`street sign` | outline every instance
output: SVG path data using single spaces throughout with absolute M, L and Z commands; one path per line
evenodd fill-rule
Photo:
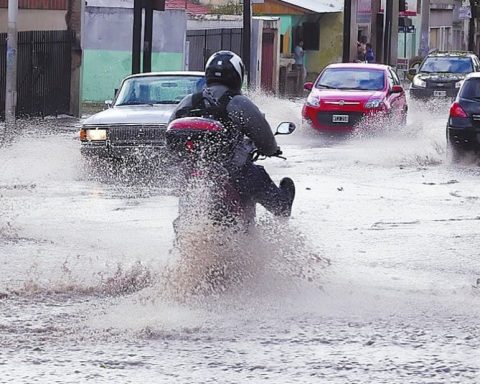
M 468 19 L 470 19 L 472 15 L 471 14 L 471 10 L 470 6 L 461 6 L 459 9 L 458 18 L 463 20 Z
M 398 58 L 397 61 L 397 67 L 396 65 L 397 70 L 403 71 L 407 71 L 409 67 L 409 59 L 403 58 Z
M 412 26 L 399 26 L 398 32 L 401 33 L 415 33 L 416 30 L 414 25 L 410 25 Z

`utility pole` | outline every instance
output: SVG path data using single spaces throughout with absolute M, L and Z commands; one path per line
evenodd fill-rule
M 378 30 L 378 15 L 380 10 L 381 0 L 371 0 L 371 19 L 370 26 L 371 24 L 370 39 L 370 43 L 372 44 L 372 48 L 376 56 L 376 61 L 379 62 L 381 61 L 380 52 L 381 52 L 378 39 L 379 35 Z
M 251 4 L 251 0 L 244 0 L 243 3 L 243 62 L 244 62 L 247 79 L 247 88 L 250 88 L 251 82 L 250 76 L 251 42 L 251 23 L 252 13 Z
M 16 120 L 17 87 L 17 28 L 18 6 L 18 0 L 8 0 L 8 29 L 7 42 L 6 65 L 6 89 L 5 112 L 5 136 L 15 128 Z
M 145 1 L 145 16 L 144 37 L 143 60 L 143 72 L 151 72 L 152 51 L 153 31 L 153 7 L 151 1 Z
M 133 30 L 132 53 L 132 74 L 140 73 L 141 45 L 141 40 L 142 18 L 142 0 L 134 0 L 133 19 Z
M 165 0 L 134 0 L 133 17 L 133 29 L 132 52 L 132 74 L 136 74 L 141 72 L 140 63 L 141 65 L 141 46 L 142 24 L 142 14 L 144 8 L 145 10 L 145 17 L 143 49 L 143 72 L 151 72 L 152 68 L 153 31 L 153 11 L 165 11 Z M 185 7 L 187 6 L 187 2 L 185 2 Z
M 475 0 L 471 0 L 469 1 L 470 7 L 470 11 L 471 13 L 469 21 L 468 43 L 468 50 L 474 52 L 476 51 L 475 40 L 475 35 L 476 31 L 475 28 L 477 13 L 476 5 L 477 1 Z
M 386 0 L 385 16 L 384 37 L 384 64 L 391 65 L 392 36 L 393 28 L 392 29 L 393 19 L 393 0 Z
M 428 56 L 429 48 L 429 40 L 430 8 L 430 0 L 421 0 L 421 32 L 419 48 L 418 55 L 422 57 Z
M 344 5 L 344 9 L 343 32 L 343 50 L 342 61 L 345 63 L 350 62 L 351 40 L 351 22 L 352 0 L 345 0 Z

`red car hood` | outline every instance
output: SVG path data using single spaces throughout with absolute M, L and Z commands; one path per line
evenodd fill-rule
M 365 102 L 369 100 L 369 99 L 382 98 L 386 95 L 384 91 L 371 91 L 349 90 L 328 89 L 322 90 L 316 89 L 312 91 L 317 96 L 319 96 L 321 101 L 337 101 L 341 100 L 346 101 L 358 101 Z

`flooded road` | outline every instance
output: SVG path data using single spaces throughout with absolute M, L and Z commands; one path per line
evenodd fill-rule
M 480 383 L 480 289 L 476 280 L 480 277 L 480 167 L 472 162 L 453 166 L 445 160 L 445 122 L 447 109 L 419 109 L 410 114 L 408 126 L 399 132 L 393 126 L 377 136 L 362 133 L 350 138 L 325 138 L 303 129 L 278 140 L 288 160 L 270 159 L 263 163 L 276 182 L 288 175 L 296 181 L 297 195 L 290 223 L 275 222 L 259 208 L 260 223 L 254 235 L 243 243 L 255 267 L 244 271 L 241 281 L 212 294 L 189 295 L 180 290 L 192 282 L 175 272 L 180 257 L 171 249 L 174 237 L 172 223 L 177 213 L 177 200 L 168 181 L 154 172 L 134 176 L 128 168 L 98 174 L 85 167 L 76 137 L 80 122 L 75 120 L 28 122 L 12 144 L 0 150 L 0 383 L 138 383 L 236 383 L 272 381 L 278 383 Z M 299 123 L 301 106 L 294 102 L 257 97 L 272 125 L 285 120 Z M 192 239 L 198 262 L 236 248 L 213 251 L 204 245 L 201 233 Z

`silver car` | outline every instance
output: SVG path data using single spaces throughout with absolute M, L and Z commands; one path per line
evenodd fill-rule
M 188 94 L 201 91 L 205 85 L 204 72 L 182 71 L 184 72 L 169 72 L 145 73 L 128 76 L 123 80 L 114 100 L 109 104 L 109 108 L 90 117 L 84 121 L 80 132 L 81 148 L 82 154 L 89 156 L 120 158 L 133 155 L 154 154 L 160 152 L 165 146 L 165 130 L 171 115 L 179 102 Z

